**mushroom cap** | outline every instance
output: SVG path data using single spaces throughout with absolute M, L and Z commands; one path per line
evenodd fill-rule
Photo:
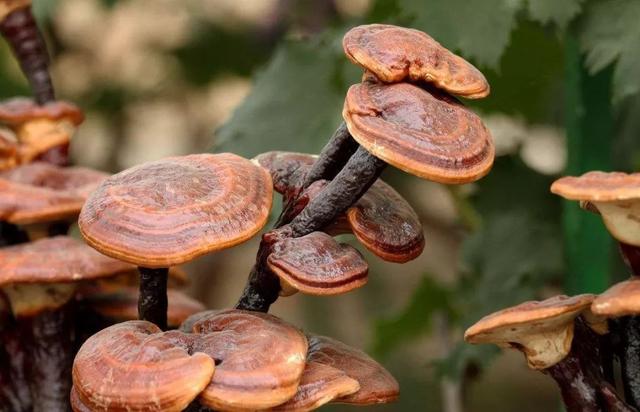
M 495 150 L 491 135 L 478 116 L 452 97 L 433 90 L 428 91 L 407 83 L 389 84 L 366 82 L 349 87 L 343 111 L 343 117 L 353 138 L 373 155 L 398 168 L 419 177 L 443 183 L 468 183 L 479 179 L 488 173 L 493 163 Z
M 226 310 L 203 317 L 193 324 L 192 332 L 201 335 L 193 350 L 201 351 L 216 360 L 216 371 L 211 382 L 201 394 L 199 399 L 202 404 L 215 410 L 259 410 L 273 407 L 284 403 L 295 395 L 304 370 L 308 345 L 305 335 L 296 328 L 271 315 L 260 313 L 236 310 Z
M 31 5 L 31 0 L 0 0 L 0 22 L 4 20 L 5 17 L 14 11 L 21 8 L 27 7 Z
M 114 276 L 132 270 L 132 265 L 100 254 L 85 244 L 68 236 L 58 236 L 49 238 L 45 238 L 29 243 L 0 248 L 0 287 L 11 284 L 32 283 L 46 284 L 51 283 L 68 283 Z
M 96 291 L 86 294 L 84 300 L 93 310 L 103 316 L 116 322 L 120 322 L 138 319 L 138 302 L 139 292 L 137 288 L 133 287 L 123 287 L 118 290 L 112 291 Z M 168 302 L 167 320 L 170 327 L 177 327 L 190 316 L 206 309 L 203 304 L 181 292 L 170 288 L 167 292 Z
M 110 177 L 90 196 L 80 214 L 79 223 L 81 232 L 89 244 L 104 254 L 145 267 L 167 267 L 184 263 L 204 254 L 234 246 L 252 237 L 266 224 L 272 203 L 272 183 L 268 172 L 249 161 L 233 154 L 200 154 L 165 159 L 140 165 Z
M 635 173 L 629 174 L 621 172 L 611 172 L 591 171 L 577 177 L 571 176 L 562 177 L 554 182 L 551 187 L 551 192 L 567 199 L 596 202 L 609 202 L 640 199 L 640 173 Z
M 176 331 L 162 332 L 157 326 L 145 321 L 129 321 L 106 328 L 89 338 L 78 351 L 73 366 L 73 381 L 75 393 L 72 399 L 75 411 L 91 410 L 112 411 L 181 411 L 187 407 L 210 382 L 214 372 L 214 361 L 209 356 L 191 350 L 192 337 Z
M 287 402 L 272 409 L 274 411 L 291 411 L 302 412 L 314 410 L 327 403 L 337 398 L 343 397 L 357 392 L 360 388 L 358 381 L 349 377 L 346 373 L 333 367 L 317 362 L 308 362 L 305 367 L 296 395 Z
M 285 194 L 295 188 L 298 182 L 313 164 L 318 156 L 302 153 L 279 151 L 270 151 L 257 156 L 252 160 L 258 165 L 268 170 L 272 178 L 274 190 L 281 194 Z
M 640 314 L 640 279 L 635 276 L 625 281 L 617 283 L 595 298 L 591 306 L 591 311 L 597 315 L 609 318 L 615 318 L 625 316 Z
M 302 237 L 283 239 L 275 244 L 272 251 L 267 260 L 269 268 L 289 286 L 304 293 L 315 295 L 333 295 L 345 293 L 362 286 L 367 282 L 368 266 L 361 254 L 354 248 L 346 244 L 339 244 L 334 238 L 323 232 L 314 232 Z M 289 289 L 283 288 L 286 293 Z
M 465 332 L 464 339 L 470 343 L 492 343 L 502 346 L 518 348 L 523 351 L 531 368 L 536 369 L 545 369 L 561 361 L 570 352 L 573 335 L 574 319 L 589 307 L 595 298 L 593 294 L 584 294 L 571 297 L 560 295 L 541 301 L 528 301 L 513 307 L 507 308 L 483 317 Z
M 490 87 L 484 75 L 474 66 L 459 56 L 455 55 L 425 33 L 418 30 L 383 24 L 360 25 L 352 29 L 344 36 L 343 47 L 346 55 L 354 63 L 372 72 L 378 78 L 387 83 L 396 83 L 404 81 L 429 83 L 449 93 L 472 99 L 486 98 L 490 91 Z
M 33 120 L 44 119 L 55 121 L 64 120 L 68 121 L 77 126 L 81 124 L 84 120 L 84 115 L 81 109 L 69 102 L 59 101 L 50 102 L 43 105 L 38 105 L 32 98 L 17 97 L 0 102 L 0 122 L 12 126 L 16 126 Z
M 336 402 L 362 405 L 393 402 L 399 397 L 399 384 L 388 371 L 377 362 L 360 350 L 346 345 L 338 341 L 327 337 L 314 335 L 309 337 L 309 345 L 308 362 L 317 362 L 341 370 L 349 376 L 359 382 L 360 390 L 350 395 L 340 397 Z
M 64 168 L 40 162 L 36 162 L 8 170 L 0 173 L 0 219 L 15 224 L 23 224 L 42 223 L 75 218 L 79 213 L 88 195 L 103 181 L 107 178 L 108 174 L 81 167 L 68 167 Z

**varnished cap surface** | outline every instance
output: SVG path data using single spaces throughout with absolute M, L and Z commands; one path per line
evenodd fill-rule
M 427 82 L 449 93 L 472 99 L 485 98 L 490 92 L 489 84 L 481 72 L 467 61 L 449 51 L 425 33 L 414 29 L 382 24 L 373 24 L 354 27 L 343 37 L 343 48 L 348 58 L 355 63 L 372 72 L 381 80 L 388 83 L 395 83 L 405 81 L 418 82 L 422 81 Z
M 640 199 L 640 173 L 634 173 L 630 174 L 619 172 L 610 172 L 592 171 L 584 174 L 578 177 L 569 176 L 558 179 L 551 185 L 551 192 L 571 200 L 579 200 L 599 202 L 607 202 L 636 199 Z
M 373 155 L 398 168 L 414 175 L 441 183 L 468 183 L 479 179 L 488 173 L 493 163 L 495 150 L 491 135 L 478 116 L 452 97 L 433 91 L 428 91 L 407 83 L 386 85 L 381 83 L 365 82 L 350 87 L 344 104 L 343 117 L 353 138 Z
M 217 361 L 216 371 L 210 384 L 201 394 L 199 402 L 213 409 L 220 410 L 259 410 L 273 407 L 283 403 L 294 396 L 303 373 L 307 348 L 307 340 L 302 332 L 271 315 L 260 313 L 235 310 L 227 310 L 203 317 L 193 324 L 193 333 L 205 335 L 198 341 L 195 350 L 202 351 Z
M 90 338 L 82 345 L 75 359 L 73 367 L 73 381 L 75 393 L 73 400 L 75 411 L 181 411 L 191 403 L 211 380 L 215 368 L 213 359 L 206 355 L 191 350 L 191 336 L 175 331 L 162 333 L 155 325 L 144 321 L 130 321 L 106 328 Z
M 56 283 L 73 282 L 112 276 L 131 270 L 132 265 L 102 255 L 83 243 L 70 237 L 64 236 L 49 237 L 32 242 L 8 247 L 0 248 L 0 286 L 21 283 Z
M 272 201 L 272 181 L 267 171 L 240 157 L 232 154 L 201 154 L 170 158 L 141 165 L 115 175 L 108 179 L 90 196 L 82 210 L 79 220 L 80 229 L 89 244 L 104 254 L 142 266 L 151 267 L 168 267 L 186 262 L 204 254 L 236 245 L 252 237 L 266 224 Z
M 303 178 L 307 170 L 315 162 L 316 156 L 308 154 L 282 151 L 271 151 L 259 155 L 254 158 L 255 163 L 268 170 L 272 178 L 274 190 L 282 194 L 287 192 L 295 187 L 299 179 Z
M 330 295 L 341 294 L 362 286 L 367 282 L 368 265 L 360 253 L 350 245 L 340 244 L 330 236 L 322 232 L 314 232 L 303 237 L 287 239 L 277 242 L 268 258 L 268 267 L 291 287 L 304 293 L 316 295 Z
M 635 316 L 640 314 L 640 279 L 634 276 L 630 279 L 616 284 L 595 298 L 590 309 L 594 314 L 610 318 L 615 318 L 623 316 Z
M 76 106 L 70 103 L 62 101 L 51 102 L 41 106 L 36 103 L 31 98 L 14 98 L 0 102 L 0 123 L 4 123 L 8 125 L 18 125 L 29 121 L 39 119 L 56 120 L 66 120 L 76 125 L 82 124 L 84 116 L 81 110 Z
M 399 397 L 399 384 L 388 371 L 364 352 L 327 337 L 321 336 L 309 336 L 309 351 L 308 358 L 309 362 L 317 362 L 341 370 L 349 376 L 359 382 L 360 390 L 352 394 L 339 398 L 337 402 L 363 405 L 393 402 Z
M 104 173 L 80 167 L 70 167 L 64 168 L 44 163 L 35 162 L 6 171 L 0 173 L 0 219 L 16 224 L 42 223 L 73 218 L 79 213 L 87 197 L 108 175 Z

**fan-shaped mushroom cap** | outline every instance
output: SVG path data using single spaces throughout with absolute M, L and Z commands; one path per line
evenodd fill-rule
M 82 345 L 75 359 L 73 367 L 73 380 L 75 393 L 72 399 L 75 411 L 181 411 L 189 405 L 210 382 L 214 372 L 214 361 L 209 356 L 191 350 L 192 337 L 176 331 L 162 333 L 158 327 L 146 321 L 130 321 L 106 328 L 90 338 Z
M 26 7 L 31 5 L 31 0 L 0 0 L 0 21 L 4 20 L 7 15 L 18 9 Z
M 60 101 L 51 102 L 44 105 L 39 105 L 33 100 L 29 98 L 18 97 L 0 102 L 0 122 L 12 126 L 16 126 L 33 120 L 44 119 L 54 121 L 66 120 L 77 126 L 81 124 L 84 120 L 84 115 L 81 109 L 74 105 L 68 102 Z
M 458 95 L 471 99 L 485 98 L 490 92 L 489 84 L 480 71 L 467 61 L 449 51 L 425 33 L 418 30 L 383 24 L 372 24 L 355 27 L 344 36 L 343 47 L 348 58 L 353 62 L 374 73 L 376 77 L 387 83 L 395 83 L 405 81 L 418 82 L 423 81 L 431 84 L 449 93 Z
M 603 316 L 609 318 L 614 318 L 632 315 L 634 316 L 640 314 L 640 278 L 633 277 L 628 280 L 616 284 L 595 298 L 591 307 L 591 311 L 597 315 Z
M 314 232 L 306 236 L 281 240 L 273 246 L 273 251 L 268 258 L 268 267 L 280 277 L 282 289 L 285 295 L 292 294 L 298 290 L 308 294 L 319 295 L 330 295 L 341 294 L 362 286 L 367 282 L 368 266 L 359 251 L 346 244 L 339 244 L 330 236 L 322 232 Z
M 271 151 L 256 156 L 253 160 L 256 164 L 268 170 L 272 178 L 274 189 L 279 193 L 284 194 L 293 189 L 294 189 L 299 179 L 303 178 L 309 167 L 312 166 L 317 156 L 303 153 L 280 151 Z
M 555 181 L 550 188 L 552 192 L 567 199 L 581 201 L 581 206 L 586 209 L 601 214 L 604 222 L 611 235 L 621 242 L 640 247 L 640 173 L 629 174 L 618 172 L 608 172 L 592 171 L 577 177 L 564 177 Z
M 186 262 L 204 254 L 233 246 L 251 238 L 266 224 L 272 201 L 272 183 L 269 174 L 249 161 L 233 154 L 202 154 L 170 158 L 141 165 L 115 175 L 105 181 L 89 198 L 82 210 L 79 220 L 80 229 L 89 244 L 104 254 L 145 267 L 168 267 Z
M 64 168 L 44 163 L 37 162 L 25 165 L 0 173 L 0 219 L 15 224 L 21 224 L 42 223 L 73 218 L 78 215 L 87 197 L 108 175 L 104 173 L 81 167 L 70 167 Z
M 307 362 L 298 390 L 295 396 L 285 403 L 274 408 L 273 411 L 291 411 L 302 412 L 314 410 L 327 403 L 337 398 L 343 397 L 357 392 L 360 388 L 358 381 L 349 377 L 346 373 L 333 367 L 317 362 Z
M 561 361 L 570 351 L 573 337 L 574 319 L 590 306 L 596 295 L 586 294 L 570 297 L 560 295 L 541 301 L 530 301 L 491 314 L 481 319 L 465 332 L 465 341 L 472 343 L 492 343 L 504 347 L 511 347 L 521 350 L 527 359 L 528 365 L 533 369 L 546 369 Z
M 133 287 L 123 287 L 118 290 L 101 292 L 97 291 L 85 295 L 84 300 L 92 309 L 101 315 L 116 322 L 119 322 L 138 319 L 138 300 L 139 292 L 137 288 Z M 203 304 L 179 291 L 169 289 L 167 293 L 168 297 L 168 304 L 167 319 L 169 327 L 177 327 L 190 316 L 206 309 Z
M 236 310 L 227 310 L 204 317 L 193 324 L 193 333 L 203 335 L 194 348 L 207 354 L 217 361 L 216 372 L 210 384 L 200 395 L 200 402 L 213 409 L 230 411 L 243 410 L 257 410 L 269 408 L 282 404 L 295 395 L 304 369 L 306 355 L 308 346 L 305 336 L 298 329 L 287 324 L 275 317 L 267 314 Z
M 350 86 L 342 114 L 353 138 L 373 155 L 402 170 L 420 177 L 442 183 L 465 183 L 475 181 L 488 173 L 493 163 L 495 150 L 491 135 L 478 116 L 452 97 L 433 91 L 428 91 L 408 83 L 390 84 L 366 82 Z
M 330 338 L 318 335 L 309 337 L 309 347 L 308 362 L 317 362 L 341 370 L 349 376 L 359 382 L 360 390 L 352 394 L 339 398 L 337 402 L 363 405 L 393 402 L 399 397 L 399 385 L 393 376 L 378 363 L 362 351 Z

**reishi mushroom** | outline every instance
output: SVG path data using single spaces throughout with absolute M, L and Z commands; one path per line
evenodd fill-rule
M 126 170 L 107 179 L 91 194 L 80 213 L 79 226 L 82 234 L 90 245 L 103 254 L 140 266 L 140 280 L 139 317 L 155 324 L 166 330 L 167 290 L 167 273 L 170 266 L 182 264 L 202 255 L 237 245 L 251 238 L 266 224 L 272 201 L 272 185 L 270 176 L 266 171 L 247 160 L 232 154 L 202 154 L 170 158 L 148 163 Z

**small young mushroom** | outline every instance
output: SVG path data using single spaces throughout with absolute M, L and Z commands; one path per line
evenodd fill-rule
M 333 295 L 346 293 L 363 285 L 367 282 L 368 266 L 359 251 L 346 244 L 340 244 L 330 236 L 322 232 L 314 232 L 308 235 L 297 238 L 286 238 L 274 244 L 272 253 L 268 256 L 268 267 L 280 278 L 281 290 L 281 295 L 286 296 L 293 294 L 298 291 L 308 294 L 317 295 Z
M 168 267 L 187 262 L 202 255 L 234 246 L 251 238 L 266 224 L 272 203 L 272 183 L 268 172 L 247 160 L 232 154 L 202 154 L 168 158 L 144 164 L 124 171 L 109 178 L 93 192 L 83 207 L 79 220 L 79 226 L 82 234 L 90 245 L 102 253 L 140 266 L 139 319 L 148 320 L 165 330 L 167 302 L 166 294 Z
M 597 336 L 578 316 L 588 310 L 594 299 L 595 295 L 585 294 L 572 297 L 557 296 L 541 301 L 531 301 L 493 313 L 481 319 L 465 332 L 465 341 L 476 344 L 481 343 L 492 343 L 502 347 L 514 348 L 523 352 L 530 368 L 543 371 L 554 379 L 560 388 L 564 402 L 569 412 L 586 411 L 601 411 L 600 401 L 606 383 L 599 362 L 600 356 Z
M 386 83 L 411 82 L 426 82 L 449 93 L 472 99 L 487 97 L 490 91 L 489 85 L 482 73 L 467 61 L 449 51 L 425 33 L 418 30 L 383 24 L 359 25 L 351 30 L 343 37 L 343 47 L 346 55 L 354 63 L 373 73 L 378 78 Z
M 54 91 L 48 69 L 49 65 L 49 59 L 47 48 L 31 11 L 31 0 L 0 0 L 0 32 L 9 43 L 20 64 L 23 72 L 26 76 L 36 99 L 40 105 L 54 100 Z

